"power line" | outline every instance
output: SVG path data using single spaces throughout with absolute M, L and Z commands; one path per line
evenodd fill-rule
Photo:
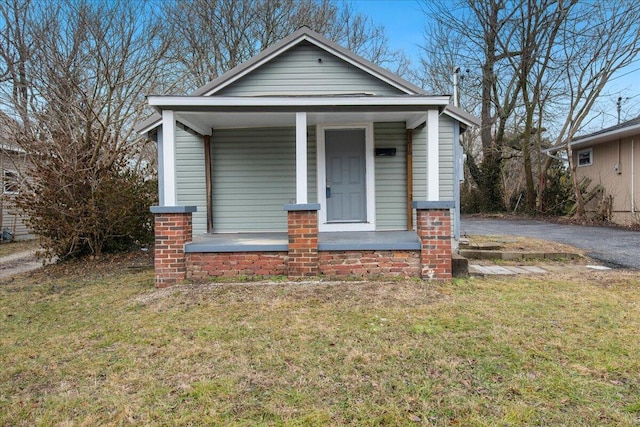
M 638 71 L 640 71 L 640 67 L 637 68 L 632 70 L 631 70 L 625 73 L 609 79 L 609 81 L 612 81 L 618 79 L 635 72 Z M 631 62 L 638 62 L 638 60 Z

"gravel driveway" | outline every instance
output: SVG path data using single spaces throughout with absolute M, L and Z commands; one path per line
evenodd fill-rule
M 536 220 L 518 219 L 488 219 L 472 217 L 463 217 L 461 224 L 461 235 L 509 235 L 530 237 L 544 239 L 574 246 L 585 250 L 590 257 L 614 266 L 636 269 L 640 269 L 640 232 L 604 227 L 569 225 L 563 225 Z

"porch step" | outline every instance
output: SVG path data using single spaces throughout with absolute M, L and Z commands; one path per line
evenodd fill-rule
M 503 245 L 502 243 L 495 242 L 491 242 L 471 243 L 466 239 L 462 238 L 464 239 L 460 239 L 460 247 L 462 248 L 476 250 L 498 250 L 502 249 Z
M 471 259 L 491 259 L 514 260 L 548 259 L 550 260 L 569 259 L 575 259 L 580 258 L 580 255 L 576 253 L 562 252 L 529 252 L 511 251 L 489 250 L 459 249 L 460 255 Z

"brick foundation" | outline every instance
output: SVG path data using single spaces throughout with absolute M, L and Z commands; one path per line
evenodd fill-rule
M 155 214 L 155 235 L 154 258 L 155 282 L 156 287 L 161 288 L 172 285 L 186 278 L 187 269 L 184 245 L 192 240 L 192 213 L 196 209 L 189 207 L 152 207 L 151 211 Z
M 318 219 L 317 210 L 296 209 L 288 209 L 288 277 L 293 278 L 313 277 L 319 275 L 318 234 Z
M 420 251 L 370 251 L 324 251 L 319 253 L 319 265 L 320 273 L 329 277 L 344 276 L 391 276 L 420 277 L 421 270 L 420 265 Z
M 216 277 L 259 276 L 275 276 L 287 274 L 287 264 L 288 256 L 287 252 L 235 252 L 231 253 L 186 253 L 187 279 L 203 279 L 210 276 Z
M 417 209 L 417 230 L 418 236 L 421 241 L 421 277 L 424 279 L 447 280 L 451 280 L 452 276 L 452 272 L 451 227 L 450 213 L 448 209 Z
M 450 280 L 452 275 L 451 222 L 449 208 L 440 202 L 415 202 L 416 206 L 417 233 L 421 243 L 421 250 L 370 250 L 318 251 L 318 218 L 316 205 L 287 205 L 288 217 L 288 252 L 261 252 L 205 253 L 201 252 L 185 253 L 185 243 L 192 241 L 192 214 L 196 207 L 155 207 L 151 209 L 155 216 L 155 283 L 157 287 L 166 287 L 185 279 L 202 279 L 209 276 L 268 276 L 287 275 L 291 278 L 313 277 L 321 274 L 327 276 L 417 276 L 427 279 Z

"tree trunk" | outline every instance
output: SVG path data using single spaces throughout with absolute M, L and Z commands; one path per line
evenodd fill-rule
M 567 143 L 567 151 L 569 167 L 574 194 L 576 206 L 574 217 L 577 218 L 582 218 L 585 212 L 584 201 L 582 195 L 581 187 L 579 184 L 576 172 L 577 166 L 573 159 L 572 150 L 570 146 L 570 139 Z

